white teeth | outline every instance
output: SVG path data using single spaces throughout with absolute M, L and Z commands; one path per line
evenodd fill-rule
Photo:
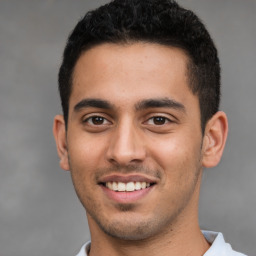
M 136 190 L 140 190 L 141 188 L 141 182 L 135 182 L 135 188 Z
M 118 186 L 117 182 L 113 182 L 112 185 L 112 190 L 117 191 L 118 190 Z
M 118 191 L 123 192 L 126 190 L 126 184 L 121 182 L 118 182 Z
M 113 188 L 113 186 L 111 182 L 107 182 L 106 184 L 106 188 L 107 187 L 112 190 Z
M 150 183 L 146 182 L 130 182 L 126 183 L 120 182 L 106 182 L 106 187 L 110 189 L 110 190 L 122 192 L 129 191 L 127 192 L 132 192 L 132 191 L 144 189 L 150 187 Z
M 134 191 L 135 189 L 135 187 L 134 182 L 128 182 L 126 185 L 126 191 Z

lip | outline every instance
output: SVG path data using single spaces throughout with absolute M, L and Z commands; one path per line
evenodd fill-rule
M 123 175 L 117 174 L 113 174 L 111 175 L 105 176 L 100 179 L 98 184 L 99 184 L 104 193 L 107 197 L 109 199 L 117 203 L 127 204 L 130 203 L 134 203 L 137 201 L 142 199 L 148 195 L 154 188 L 158 180 L 154 177 L 148 177 L 147 175 L 135 174 Z M 128 191 L 123 192 L 115 191 L 111 190 L 105 186 L 103 185 L 107 182 L 114 182 L 112 181 L 119 182 L 127 183 L 130 182 L 146 182 L 151 184 L 151 186 L 144 189 L 127 192 Z
M 105 176 L 100 179 L 99 182 L 100 183 L 104 183 L 113 181 L 126 183 L 131 182 L 142 182 L 153 183 L 157 183 L 157 179 L 153 177 L 149 177 L 145 175 L 134 174 L 124 175 L 117 174 L 113 174 L 111 175 Z

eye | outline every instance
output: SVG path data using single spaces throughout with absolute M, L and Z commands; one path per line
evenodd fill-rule
M 171 120 L 165 117 L 161 116 L 156 116 L 154 117 L 150 117 L 152 118 L 148 119 L 147 123 L 151 125 L 155 125 L 160 126 L 168 123 L 172 121 Z
M 84 123 L 88 123 L 90 125 L 97 126 L 110 124 L 110 122 L 105 118 L 101 116 L 92 116 L 87 118 L 82 122 Z

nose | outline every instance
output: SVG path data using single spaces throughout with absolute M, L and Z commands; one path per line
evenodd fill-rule
M 139 129 L 129 122 L 124 122 L 117 126 L 113 132 L 109 146 L 106 153 L 108 161 L 117 165 L 126 166 L 130 164 L 135 163 L 143 162 L 146 156 L 145 145 L 144 147 L 143 139 L 141 135 L 138 130 Z

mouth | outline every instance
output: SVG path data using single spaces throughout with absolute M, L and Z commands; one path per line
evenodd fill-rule
M 140 182 L 140 181 L 133 182 L 135 181 L 124 182 L 114 181 L 109 181 L 105 183 L 100 183 L 104 186 L 109 189 L 113 191 L 122 192 L 132 192 L 137 191 L 148 188 L 151 186 L 152 186 L 156 183 L 152 183 L 144 181 Z
M 120 175 L 112 175 L 102 178 L 99 183 L 98 183 L 107 197 L 111 200 L 118 203 L 134 203 L 142 199 L 147 196 L 150 192 L 154 190 L 154 188 L 157 183 L 157 179 L 155 178 L 135 174 L 126 176 Z

